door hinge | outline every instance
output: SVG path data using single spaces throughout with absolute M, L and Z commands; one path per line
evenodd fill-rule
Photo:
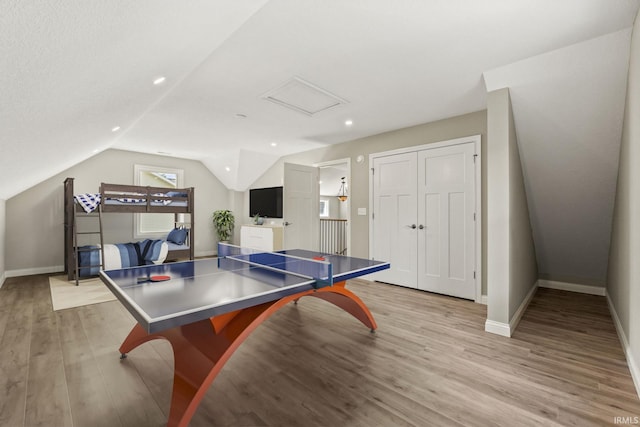
M 376 174 L 375 173 L 375 168 L 372 167 L 371 170 L 372 175 Z
M 474 279 L 476 279 L 476 273 L 474 270 L 473 275 Z
M 473 220 L 476 221 L 476 214 L 474 211 L 473 216 Z
M 376 213 L 372 212 L 372 220 L 376 219 L 375 218 L 375 214 Z
M 477 159 L 478 154 L 473 154 L 473 160 L 474 164 L 476 161 L 476 157 Z

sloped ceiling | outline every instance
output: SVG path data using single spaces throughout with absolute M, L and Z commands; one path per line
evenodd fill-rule
M 266 0 L 224 1 L 197 0 L 182 2 L 160 0 L 124 1 L 83 1 L 77 2 L 50 0 L 39 2 L 10 0 L 0 3 L 0 128 L 1 136 L 0 159 L 0 198 L 7 198 L 105 149 L 123 145 L 117 140 L 134 128 L 139 120 L 151 111 L 203 61 L 264 4 Z M 166 84 L 155 87 L 151 82 L 158 76 L 167 76 Z M 144 151 L 144 146 L 131 144 L 128 149 Z M 203 153 L 192 151 L 192 156 L 201 157 Z M 117 126 L 121 128 L 117 133 L 110 130 Z
M 484 76 L 491 87 L 511 84 L 516 126 L 522 149 L 539 259 L 552 270 L 555 258 L 565 262 L 571 247 L 559 254 L 550 248 L 562 245 L 549 236 L 566 226 L 549 218 L 562 214 L 574 219 L 577 208 L 593 209 L 602 221 L 583 220 L 567 237 L 590 233 L 610 217 L 611 182 L 615 172 L 615 142 L 606 142 L 604 148 L 590 141 L 619 141 L 629 35 L 638 7 L 638 0 L 460 0 L 456 1 L 386 0 L 351 1 L 333 0 L 193 0 L 182 2 L 165 0 L 111 1 L 5 0 L 0 3 L 0 199 L 6 199 L 103 150 L 115 148 L 201 160 L 229 189 L 244 190 L 281 156 L 487 108 Z M 542 173 L 556 163 L 557 146 L 573 147 L 573 152 L 604 150 L 603 162 L 609 164 L 596 198 L 610 206 L 602 211 L 581 199 L 574 210 L 555 211 L 552 201 L 569 193 L 546 193 L 547 186 L 566 187 L 583 197 L 592 183 L 579 175 L 600 176 L 601 171 L 580 154 L 569 167 L 555 167 L 553 176 Z M 262 96 L 296 76 L 347 101 L 343 105 L 309 116 L 264 100 Z M 586 264 L 586 260 L 565 272 L 570 276 Z M 579 87 L 601 87 L 599 92 L 583 92 Z M 160 75 L 167 79 L 160 85 L 151 84 Z M 600 277 L 601 265 L 588 273 Z M 589 244 L 598 245 L 604 238 L 600 236 Z M 601 260 L 603 251 L 590 254 Z M 541 166 L 546 156 L 555 159 Z
M 534 57 L 484 73 L 488 91 L 508 87 L 511 97 L 531 219 L 539 271 L 543 277 L 557 280 L 593 284 L 605 284 L 622 129 L 631 29 L 620 31 Z
M 0 5 L 0 106 L 1 122 L 0 198 L 7 198 L 109 147 L 202 160 L 230 188 L 243 191 L 279 156 L 486 108 L 482 72 L 632 26 L 637 0 L 542 0 L 534 2 L 523 0 L 400 1 L 372 0 L 365 2 L 294 0 L 198 0 L 183 2 L 164 0 L 74 2 L 5 0 Z M 349 101 L 344 105 L 310 117 L 263 100 L 261 96 L 296 76 Z M 154 86 L 151 82 L 158 76 L 167 77 L 164 85 Z M 344 125 L 346 118 L 355 121 L 351 128 Z

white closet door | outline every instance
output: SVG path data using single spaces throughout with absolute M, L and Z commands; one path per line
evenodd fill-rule
M 475 226 L 474 222 L 475 194 L 474 145 L 471 143 L 424 150 L 418 153 L 418 255 L 418 288 L 425 290 L 473 300 L 476 296 L 476 283 L 474 278 L 475 260 Z
M 417 155 L 416 152 L 375 158 L 373 162 L 374 197 L 373 210 L 374 216 L 372 257 L 377 260 L 385 260 L 390 262 L 391 268 L 375 274 L 375 280 L 415 288 L 417 287 L 417 196 L 416 179 Z

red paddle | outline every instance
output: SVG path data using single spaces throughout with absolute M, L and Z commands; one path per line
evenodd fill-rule
M 156 282 L 161 281 L 166 281 L 171 279 L 171 277 L 167 275 L 152 275 L 154 276 L 150 276 L 149 280 Z

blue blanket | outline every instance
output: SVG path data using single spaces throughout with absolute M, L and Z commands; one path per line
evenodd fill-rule
M 120 258 L 120 268 L 125 268 L 152 264 L 160 258 L 161 251 L 163 240 L 152 240 L 146 239 L 139 242 L 119 244 L 112 245 L 117 248 Z M 79 253 L 79 277 L 94 276 L 99 275 L 101 260 L 101 250 L 99 246 L 81 246 Z M 115 264 L 105 259 L 106 264 Z

